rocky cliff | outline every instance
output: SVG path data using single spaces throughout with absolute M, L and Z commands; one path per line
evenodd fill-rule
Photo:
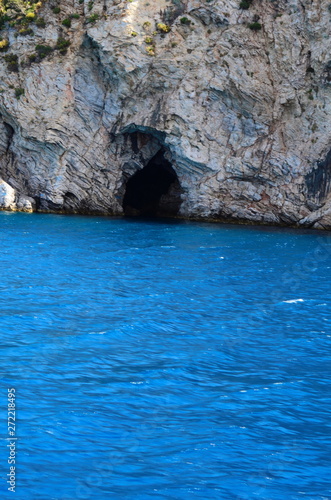
M 331 15 L 328 2 L 316 0 L 242 0 L 93 0 L 53 0 L 27 4 L 22 0 L 2 1 L 0 56 L 0 199 L 2 208 L 9 209 L 119 214 L 156 213 L 189 217 L 298 225 L 331 229 Z

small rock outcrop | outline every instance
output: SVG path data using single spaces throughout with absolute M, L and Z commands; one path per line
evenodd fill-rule
M 331 229 L 331 60 L 331 12 L 326 1 L 244 0 L 162 0 L 151 2 L 138 0 L 46 1 L 28 5 L 23 1 L 0 2 L 0 166 L 0 209 L 105 214 L 141 213 L 273 224 L 282 224 Z M 165 181 L 157 187 L 153 178 L 155 167 Z M 148 187 L 158 196 L 143 204 Z M 141 170 L 145 185 L 132 180 Z

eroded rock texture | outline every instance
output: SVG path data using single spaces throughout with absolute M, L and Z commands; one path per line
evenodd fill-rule
M 249 10 L 239 9 L 239 0 L 185 1 L 95 0 L 93 6 L 74 0 L 57 3 L 48 1 L 40 12 L 47 21 L 45 28 L 34 28 L 35 36 L 14 36 L 14 29 L 8 27 L 2 34 L 11 42 L 7 52 L 18 54 L 19 72 L 9 71 L 6 62 L 2 60 L 0 72 L 0 164 L 2 180 L 15 191 L 15 199 L 9 193 L 10 205 L 0 200 L 4 208 L 114 214 L 149 212 L 149 207 L 141 209 L 138 201 L 128 206 L 128 185 L 133 176 L 153 163 L 174 172 L 172 180 L 153 203 L 153 212 L 188 217 L 302 225 L 320 228 L 331 228 L 331 18 L 327 1 L 254 0 Z M 30 62 L 37 44 L 55 45 L 60 36 L 72 42 L 65 55 L 56 50 L 38 62 Z M 74 13 L 80 13 L 79 19 L 72 19 L 70 28 L 63 27 L 60 21 Z M 59 3 L 62 14 L 54 15 L 51 9 Z M 249 29 L 248 24 L 260 23 L 261 30 Z M 24 89 L 24 96 L 15 97 L 16 89 Z M 158 23 L 170 26 L 170 32 L 161 28 Z

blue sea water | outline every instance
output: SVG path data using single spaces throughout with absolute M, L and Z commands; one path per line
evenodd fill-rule
M 331 237 L 326 233 L 275 228 L 235 226 L 193 222 L 6 213 L 0 213 L 1 234 L 0 327 L 1 350 L 0 431 L 1 499 L 30 500 L 118 499 L 151 500 L 179 499 L 228 500 L 330 500 L 331 412 L 330 381 L 331 307 Z M 8 492 L 7 388 L 16 388 L 17 429 L 16 464 L 16 493 Z

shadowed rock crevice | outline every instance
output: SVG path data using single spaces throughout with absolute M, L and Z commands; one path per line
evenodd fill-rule
M 305 178 L 307 187 L 308 194 L 309 198 L 317 201 L 321 201 L 329 194 L 331 186 L 331 150 L 330 150 L 323 161 L 317 162 L 317 167 L 307 174 Z
M 13 138 L 15 132 L 13 127 L 9 124 L 5 122 L 4 123 L 4 127 L 6 132 L 7 138 L 7 152 L 9 151 Z
M 144 168 L 135 173 L 127 182 L 123 203 L 123 208 L 125 215 L 134 216 L 173 216 L 177 215 L 180 208 L 182 190 L 175 171 L 168 160 L 164 156 L 164 150 L 161 149 L 147 164 Z

